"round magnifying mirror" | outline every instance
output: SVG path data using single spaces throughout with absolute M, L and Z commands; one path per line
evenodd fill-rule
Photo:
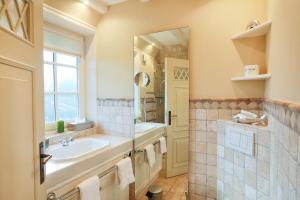
M 134 80 L 135 78 L 135 83 L 137 86 L 146 87 L 150 84 L 150 78 L 149 74 L 148 74 L 144 72 L 140 72 L 136 74 Z

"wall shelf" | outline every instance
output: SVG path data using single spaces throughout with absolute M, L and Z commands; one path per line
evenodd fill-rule
M 269 31 L 271 27 L 272 23 L 272 21 L 268 21 L 266 22 L 261 24 L 251 29 L 241 33 L 234 35 L 231 39 L 233 40 L 249 38 L 261 36 L 266 35 Z
M 249 81 L 262 80 L 266 80 L 271 78 L 271 74 L 261 74 L 256 76 L 250 77 L 241 76 L 243 77 L 236 77 L 230 79 L 233 81 Z

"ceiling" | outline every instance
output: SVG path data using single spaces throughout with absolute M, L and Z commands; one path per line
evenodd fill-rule
M 95 10 L 102 14 L 104 14 L 108 11 L 108 7 L 111 6 L 122 3 L 127 1 L 129 0 L 79 0 L 83 3 Z
M 97 0 L 102 3 L 103 3 L 108 6 L 109 6 L 121 3 L 128 1 L 126 0 Z
M 167 31 L 159 32 L 155 33 L 151 33 L 146 35 L 141 36 L 141 38 L 145 40 L 149 43 L 158 47 L 164 47 L 174 45 L 178 45 L 180 44 L 184 46 L 187 46 L 188 41 L 189 37 L 189 29 L 187 28 L 182 28 L 178 29 L 175 29 Z

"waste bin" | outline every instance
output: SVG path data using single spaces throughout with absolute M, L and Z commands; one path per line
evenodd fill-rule
M 163 200 L 163 191 L 161 187 L 157 185 L 151 185 L 148 189 L 148 191 L 146 195 L 148 198 L 148 200 Z

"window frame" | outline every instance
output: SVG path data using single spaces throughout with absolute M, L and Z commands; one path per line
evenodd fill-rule
M 79 54 L 74 53 L 66 51 L 62 49 L 55 48 L 44 45 L 43 52 L 46 50 L 46 51 L 50 51 L 54 53 L 53 64 L 52 62 L 44 61 L 44 58 L 43 61 L 43 70 L 44 68 L 44 64 L 48 64 L 53 65 L 54 75 L 54 92 L 48 92 L 44 91 L 44 98 L 46 94 L 51 94 L 55 95 L 60 94 L 78 94 L 78 117 L 80 118 L 84 118 L 85 116 L 85 95 L 84 97 L 85 91 L 84 84 L 85 80 L 84 71 L 85 67 L 84 62 L 84 39 L 82 36 L 76 35 L 65 30 L 63 30 L 58 27 L 49 26 L 45 25 L 44 30 L 53 32 L 75 40 L 79 41 L 81 45 L 81 53 Z M 56 62 L 56 54 L 55 52 L 67 55 L 76 56 L 77 58 L 77 92 L 57 92 L 57 66 L 61 66 L 65 67 L 76 68 L 76 67 L 68 65 L 62 64 Z M 46 122 L 44 119 L 45 125 L 45 130 L 48 131 L 52 131 L 56 129 L 56 121 L 52 122 Z M 69 120 L 65 121 L 65 127 L 69 123 L 73 121 L 74 120 Z M 57 108 L 55 108 L 55 117 L 57 121 L 58 112 L 57 114 Z M 55 101 L 55 105 L 57 105 L 57 97 L 53 100 Z
M 80 65 L 80 57 L 78 56 L 73 55 L 65 53 L 59 51 L 55 51 L 45 48 L 44 51 L 49 51 L 53 53 L 53 62 L 45 61 L 44 60 L 44 64 L 53 66 L 54 89 L 54 91 L 52 92 L 48 92 L 44 91 L 44 95 L 54 95 L 55 115 L 55 119 L 57 119 L 53 122 L 44 122 L 48 124 L 55 123 L 56 120 L 58 120 L 59 113 L 58 108 L 58 97 L 61 95 L 76 95 L 78 99 L 78 117 L 80 117 L 80 86 L 79 88 L 80 82 L 80 75 L 79 71 Z M 76 69 L 77 73 L 77 85 L 76 92 L 59 92 L 58 90 L 58 86 L 57 82 L 58 82 L 57 76 L 58 74 L 57 70 L 59 66 L 64 67 L 75 69 Z M 74 66 L 63 64 L 57 62 L 57 54 L 69 55 L 75 57 L 76 57 L 76 66 Z M 69 120 L 65 121 L 68 122 L 72 122 Z

